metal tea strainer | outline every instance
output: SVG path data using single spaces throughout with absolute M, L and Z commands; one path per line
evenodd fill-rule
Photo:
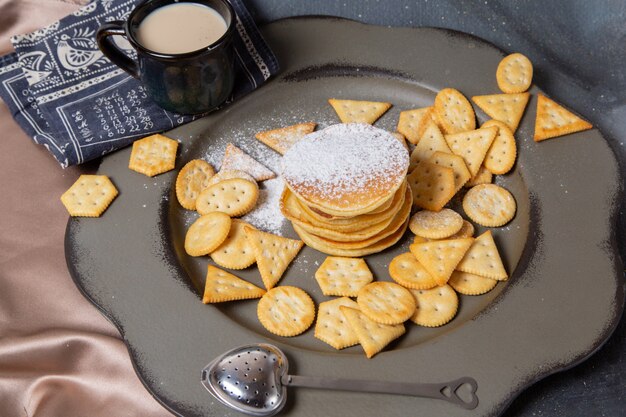
M 238 411 L 255 416 L 270 416 L 279 412 L 286 403 L 286 387 L 290 385 L 311 388 L 394 394 L 416 396 L 444 400 L 468 409 L 474 409 L 479 403 L 476 395 L 477 383 L 473 378 L 464 377 L 445 383 L 406 383 L 394 381 L 388 382 L 288 375 L 288 361 L 284 353 L 277 347 L 269 344 L 253 344 L 233 349 L 218 357 L 206 366 L 202 371 L 202 384 L 222 403 Z

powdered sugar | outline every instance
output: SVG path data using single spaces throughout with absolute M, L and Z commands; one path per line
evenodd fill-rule
M 268 232 L 278 234 L 285 220 L 280 210 L 279 206 L 280 198 L 284 185 L 281 178 L 275 178 L 261 182 L 259 193 L 259 198 L 257 202 L 257 206 L 249 213 L 245 215 L 242 219 L 259 229 Z
M 408 154 L 402 144 L 388 132 L 366 124 L 337 124 L 310 134 L 297 143 L 284 155 L 282 173 L 285 180 L 291 185 L 298 184 L 307 187 L 314 187 L 329 197 L 341 198 L 342 195 L 358 192 L 376 182 L 384 182 L 393 183 L 402 179 L 406 172 L 409 162 Z

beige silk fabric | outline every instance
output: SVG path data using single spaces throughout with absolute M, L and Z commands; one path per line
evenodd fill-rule
M 68 215 L 58 198 L 81 173 L 93 172 L 94 165 L 63 170 L 49 153 L 26 136 L 13 120 L 5 104 L 0 101 L 0 393 L 0 417 L 151 417 L 172 416 L 147 391 L 135 373 L 126 348 L 117 330 L 78 292 L 67 270 L 64 253 L 64 236 Z M 11 51 L 10 36 L 31 31 L 51 23 L 76 9 L 80 1 L 38 0 L 0 0 L 0 55 Z

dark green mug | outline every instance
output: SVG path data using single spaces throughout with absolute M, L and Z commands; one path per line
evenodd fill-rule
M 205 113 L 221 105 L 230 97 L 234 82 L 234 56 L 233 39 L 236 17 L 231 5 L 225 0 L 149 0 L 137 6 L 126 21 L 112 21 L 101 25 L 96 34 L 98 46 L 107 58 L 141 82 L 151 99 L 164 109 L 181 114 L 198 114 Z M 212 44 L 195 51 L 177 54 L 160 53 L 147 49 L 138 42 L 137 31 L 144 18 L 160 7 L 183 2 L 194 3 L 210 7 L 220 14 L 226 23 L 227 29 L 223 36 Z M 112 40 L 111 35 L 119 35 L 125 37 L 137 52 L 137 60 L 130 59 Z

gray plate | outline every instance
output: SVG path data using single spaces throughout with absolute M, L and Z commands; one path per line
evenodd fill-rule
M 461 297 L 459 314 L 450 324 L 433 330 L 410 325 L 407 334 L 370 361 L 358 346 L 338 352 L 313 337 L 312 329 L 295 338 L 279 338 L 266 332 L 257 321 L 255 300 L 216 306 L 203 305 L 200 301 L 208 260 L 187 257 L 182 247 L 185 231 L 195 216 L 179 207 L 172 190 L 177 170 L 151 178 L 128 170 L 129 148 L 104 158 L 98 172 L 109 175 L 121 193 L 100 219 L 69 219 L 66 237 L 66 252 L 69 270 L 82 292 L 118 327 L 128 347 L 137 373 L 151 393 L 173 413 L 188 416 L 237 415 L 213 400 L 200 383 L 200 371 L 212 358 L 238 345 L 259 342 L 273 342 L 287 353 L 294 374 L 396 381 L 443 382 L 467 375 L 478 380 L 479 407 L 471 412 L 440 401 L 407 397 L 291 389 L 285 415 L 316 416 L 497 415 L 527 386 L 549 374 L 572 366 L 588 357 L 606 341 L 617 324 L 623 308 L 623 277 L 613 229 L 621 189 L 617 162 L 605 140 L 596 129 L 536 144 L 532 140 L 537 88 L 532 88 L 533 95 L 517 134 L 519 156 L 514 171 L 495 180 L 513 192 L 518 204 L 517 217 L 504 228 L 492 229 L 511 278 L 482 297 Z M 394 130 L 399 110 L 430 105 L 437 90 L 451 85 L 469 96 L 498 92 L 494 72 L 504 53 L 478 39 L 446 30 L 375 27 L 340 19 L 299 18 L 279 21 L 265 27 L 264 34 L 278 56 L 284 70 L 278 78 L 225 109 L 167 134 L 181 141 L 177 169 L 196 157 L 218 163 L 227 142 L 233 142 L 278 171 L 279 157 L 252 138 L 256 132 L 302 121 L 315 121 L 322 127 L 338 122 L 326 100 L 330 97 L 391 101 L 395 106 L 375 125 Z M 326 300 L 312 276 L 324 255 L 305 247 L 280 283 L 301 286 L 318 302 Z M 388 280 L 387 265 L 392 256 L 407 250 L 408 236 L 395 247 L 366 259 L 379 280 Z M 277 222 L 256 223 L 288 236 L 295 236 L 289 224 Z M 238 274 L 261 286 L 258 271 L 254 266 Z M 479 122 L 487 119 L 479 110 Z

